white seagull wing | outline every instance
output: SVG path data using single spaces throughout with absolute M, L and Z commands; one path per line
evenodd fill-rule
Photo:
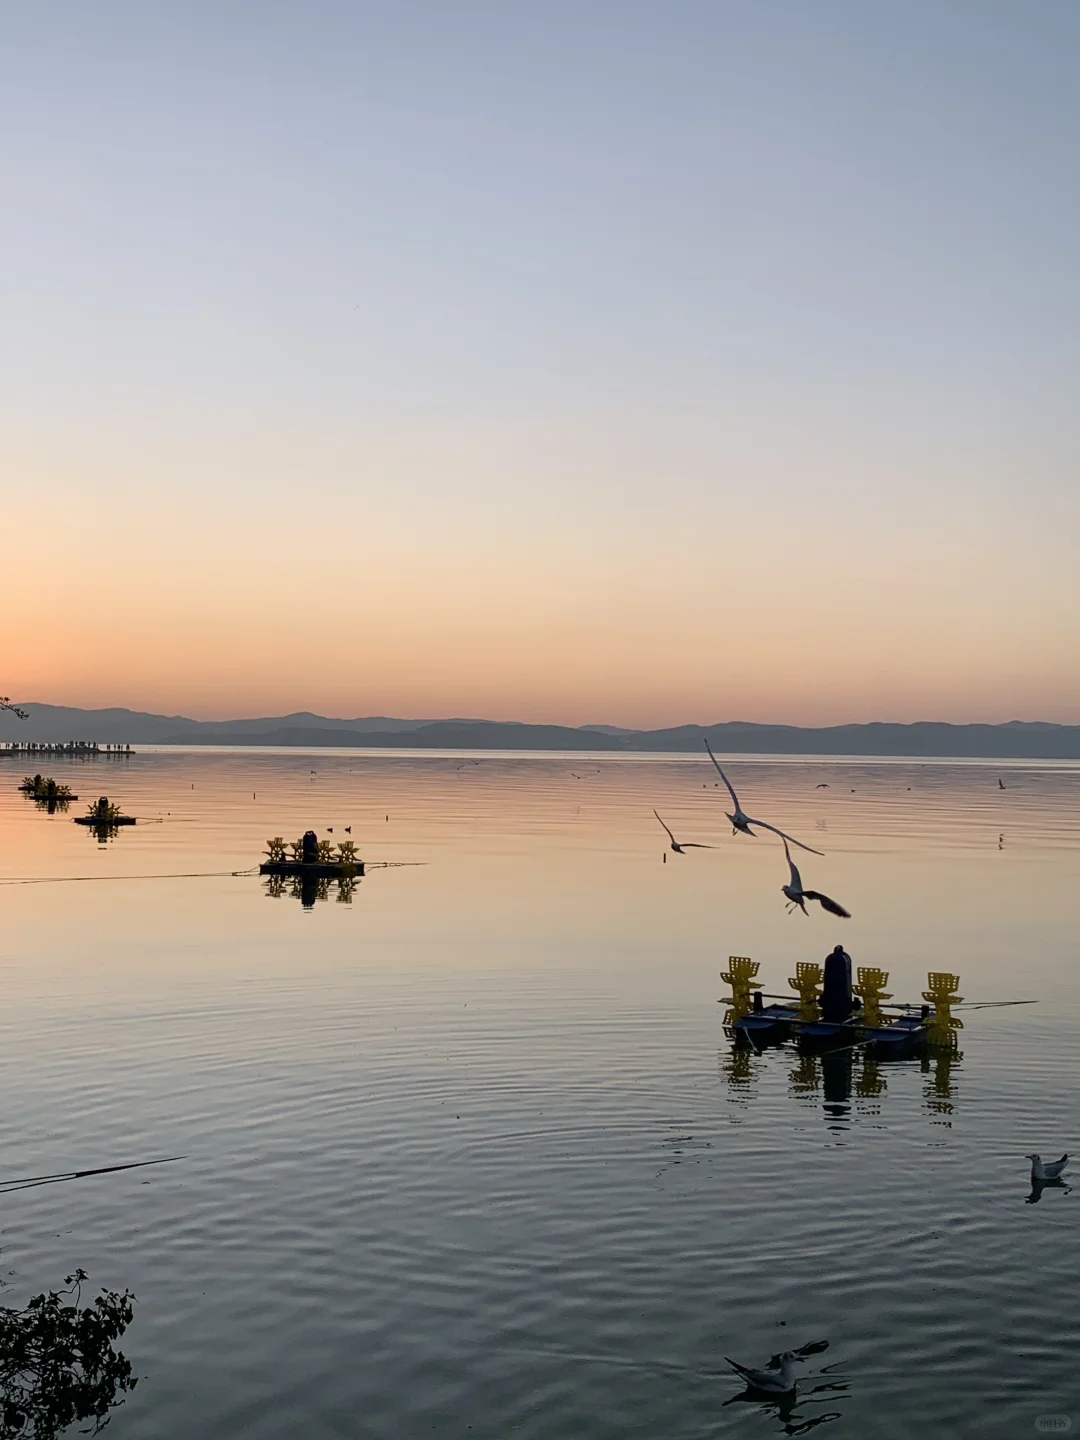
M 790 854 L 786 838 L 785 837 L 784 844 L 785 853 L 789 866 L 790 874 L 789 887 L 797 892 L 802 893 L 803 888 L 799 872 Z
M 704 742 L 710 758 L 724 783 L 727 788 L 737 812 L 741 813 L 741 809 L 738 798 L 730 782 L 719 765 L 706 737 Z
M 769 830 L 781 837 L 785 841 L 793 844 L 816 855 L 822 856 L 824 852 L 818 851 L 808 846 L 774 826 L 770 824 L 747 816 L 747 823 Z

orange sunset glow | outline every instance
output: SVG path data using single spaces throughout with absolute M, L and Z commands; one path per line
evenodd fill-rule
M 564 32 L 521 19 L 520 49 L 438 24 L 407 34 L 385 15 L 343 65 L 327 41 L 273 26 L 251 52 L 237 17 L 180 24 L 136 17 L 117 49 L 82 21 L 40 72 L 42 36 L 25 33 L 27 74 L 0 102 L 26 147 L 9 181 L 7 352 L 16 359 L 4 388 L 0 462 L 5 488 L 3 692 L 35 701 L 224 717 L 299 710 L 649 725 L 730 719 L 771 721 L 1080 719 L 1080 583 L 1077 579 L 1076 271 L 1053 246 L 1076 203 L 1055 172 L 1026 162 L 1059 132 L 1053 98 L 1000 116 L 991 106 L 1004 53 L 936 95 L 934 143 L 900 123 L 922 81 L 915 53 L 902 61 L 872 26 L 802 37 L 831 79 L 819 89 L 793 52 L 777 60 L 783 105 L 761 125 L 751 72 L 734 69 L 722 85 L 668 37 L 578 72 Z M 743 15 L 744 53 L 768 52 L 769 31 Z M 673 100 L 656 108 L 640 100 L 646 74 Z M 56 539 L 47 556 L 21 539 L 43 525 Z M 403 92 L 390 77 L 404 45 L 413 65 Z M 928 206 L 938 218 L 931 246 L 919 218 Z M 210 29 L 222 68 L 204 71 Z M 319 59 L 297 66 L 288 38 Z

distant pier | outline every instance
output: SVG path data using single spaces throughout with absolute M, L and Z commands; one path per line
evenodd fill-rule
M 61 756 L 126 757 L 135 753 L 130 744 L 101 744 L 95 741 L 79 741 L 64 742 L 0 742 L 0 756 Z

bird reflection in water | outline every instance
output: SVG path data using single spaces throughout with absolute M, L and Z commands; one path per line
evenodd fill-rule
M 304 875 L 293 877 L 270 875 L 265 882 L 265 892 L 268 898 L 278 899 L 287 897 L 300 900 L 304 910 L 313 910 L 317 902 L 329 900 L 332 885 L 336 902 L 342 904 L 351 904 L 358 881 L 357 876 L 342 876 L 337 879 Z
M 1038 1180 L 1033 1178 L 1031 1182 L 1031 1189 L 1025 1201 L 1026 1204 L 1038 1204 L 1046 1190 L 1059 1190 L 1068 1193 L 1072 1187 L 1063 1179 Z

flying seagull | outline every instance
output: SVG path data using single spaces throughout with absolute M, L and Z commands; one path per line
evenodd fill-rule
M 794 1371 L 794 1364 L 797 1357 L 793 1351 L 785 1351 L 779 1356 L 780 1364 L 779 1370 L 758 1369 L 742 1365 L 728 1357 L 724 1357 L 727 1362 L 744 1381 L 749 1389 L 766 1394 L 787 1395 L 795 1391 L 797 1382 Z
M 828 782 L 819 782 L 814 788 L 830 788 Z
M 706 738 L 704 743 L 711 759 L 732 798 L 734 813 L 726 812 L 733 826 L 733 832 L 738 831 L 753 836 L 753 832 L 749 827 L 753 825 L 769 830 L 784 839 L 812 853 L 819 855 L 823 853 L 805 845 L 772 825 L 748 816 L 742 809 L 737 796 L 730 782 L 719 765 Z
M 695 842 L 678 843 L 670 829 L 654 809 L 654 814 L 668 835 L 671 842 L 671 849 L 678 854 L 682 854 L 686 848 L 716 848 L 709 845 L 702 844 Z
M 791 857 L 786 838 L 783 845 L 790 869 L 790 883 L 781 887 L 783 892 L 789 901 L 792 909 L 797 906 L 806 914 L 805 900 L 817 900 L 826 911 L 842 918 L 850 918 L 850 912 L 829 897 L 820 892 L 804 889 L 799 872 Z
M 1003 790 L 1007 788 L 1004 784 L 1002 780 L 998 777 L 998 784 L 999 788 Z
M 1051 1162 L 1044 1162 L 1038 1152 L 1025 1156 L 1032 1162 L 1031 1171 L 1031 1181 L 1046 1181 L 1059 1179 L 1066 1166 L 1069 1158 L 1067 1153 L 1062 1156 L 1060 1160 Z

